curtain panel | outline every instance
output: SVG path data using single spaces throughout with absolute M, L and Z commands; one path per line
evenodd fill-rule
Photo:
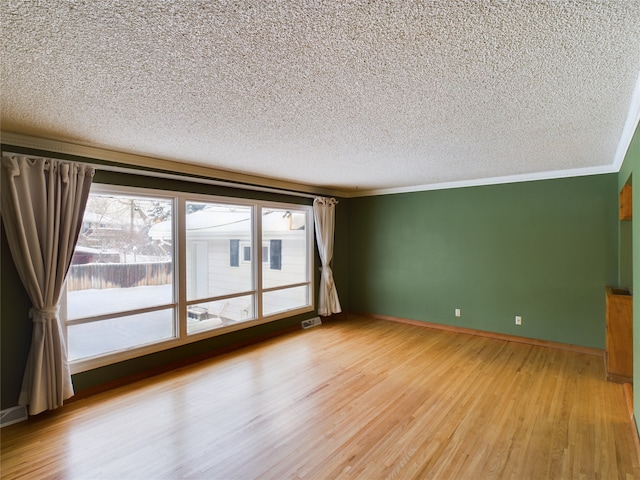
M 316 197 L 313 202 L 314 218 L 316 238 L 319 254 L 322 263 L 319 293 L 318 314 L 322 316 L 328 316 L 334 313 L 341 313 L 341 308 L 337 290 L 334 282 L 332 270 L 330 266 L 333 254 L 335 219 L 335 207 L 338 203 L 335 198 Z
M 10 250 L 19 275 L 32 303 L 29 316 L 33 324 L 32 341 L 19 400 L 19 405 L 27 405 L 31 415 L 60 407 L 66 399 L 74 395 L 64 337 L 59 315 L 59 301 L 81 227 L 83 215 L 95 169 L 87 165 L 53 159 L 33 158 L 15 155 L 2 157 L 1 184 L 1 214 Z M 7 321 L 17 322 L 30 321 L 26 318 L 15 318 Z

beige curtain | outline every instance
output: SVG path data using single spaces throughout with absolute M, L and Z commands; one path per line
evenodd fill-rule
M 335 198 L 316 197 L 313 204 L 316 239 L 320 258 L 322 263 L 318 307 L 318 314 L 322 316 L 328 316 L 334 313 L 341 313 L 341 308 L 336 287 L 334 281 L 332 271 L 330 267 L 333 253 L 335 221 L 335 207 L 338 203 Z
M 23 381 L 19 404 L 28 406 L 31 415 L 60 407 L 66 399 L 74 394 L 67 357 L 65 342 L 58 311 L 60 297 L 79 233 L 93 175 L 94 169 L 86 165 L 52 159 L 32 158 L 15 155 L 2 158 L 1 193 L 2 217 L 10 250 L 18 272 L 33 305 L 29 315 L 33 322 L 32 342 Z M 24 321 L 27 319 L 17 318 L 9 321 Z

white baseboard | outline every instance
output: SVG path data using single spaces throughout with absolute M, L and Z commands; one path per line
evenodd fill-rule
M 22 406 L 17 406 L 6 409 L 0 411 L 0 428 L 20 422 L 27 420 L 28 416 L 27 412 L 26 407 Z

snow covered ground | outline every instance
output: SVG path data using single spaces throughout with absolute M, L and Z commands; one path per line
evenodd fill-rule
M 69 291 L 67 295 L 67 319 L 84 318 L 116 312 L 169 304 L 172 303 L 173 290 L 171 284 L 164 285 L 131 287 L 127 288 L 92 289 Z
M 127 349 L 175 337 L 173 308 L 157 311 L 84 324 L 76 325 L 68 327 L 68 344 L 69 360 L 73 360 Z M 73 291 L 67 293 L 67 319 L 82 318 L 135 309 L 168 304 L 172 303 L 172 285 L 106 289 L 96 289 Z

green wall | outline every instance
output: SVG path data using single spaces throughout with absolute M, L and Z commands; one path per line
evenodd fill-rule
M 31 339 L 32 324 L 28 316 L 31 303 L 18 275 L 10 255 L 3 224 L 0 228 L 0 351 L 0 409 L 14 407 L 17 403 Z
M 28 314 L 31 305 L 27 295 L 18 277 L 7 245 L 5 233 L 2 227 L 0 237 L 0 315 L 0 409 L 16 406 L 30 345 L 32 329 Z M 73 375 L 74 388 L 78 391 L 164 365 L 268 335 L 299 325 L 301 320 L 316 315 L 311 312 L 196 342 L 175 348 Z M 284 195 L 217 187 L 190 182 L 182 182 L 135 175 L 98 171 L 93 183 L 104 183 L 208 194 L 304 204 L 311 204 L 313 199 Z M 340 290 L 340 299 L 344 304 L 348 304 L 347 241 L 347 202 L 339 198 L 340 202 L 336 210 L 336 250 L 334 256 L 336 285 Z M 14 152 L 83 161 L 87 159 L 3 145 L 3 150 Z M 316 297 L 318 290 L 319 272 L 316 267 L 314 286 Z M 320 262 L 316 249 L 315 265 L 319 266 Z M 93 163 L 101 163 L 97 160 L 89 159 Z
M 633 194 L 633 213 L 635 218 L 630 222 L 620 222 L 621 238 L 628 243 L 628 230 L 631 230 L 632 269 L 632 281 L 634 288 L 634 304 L 633 308 L 634 314 L 633 328 L 634 384 L 634 407 L 636 426 L 640 432 L 640 388 L 637 388 L 640 384 L 640 308 L 637 301 L 637 288 L 640 284 L 640 220 L 640 198 L 638 180 L 640 176 L 640 126 L 637 126 L 618 177 L 618 186 L 619 190 L 627 183 L 635 178 L 635 190 Z M 620 262 L 625 264 L 629 264 L 629 259 L 621 254 Z M 628 249 L 623 242 L 620 250 Z M 629 270 L 625 267 L 621 266 L 621 271 Z
M 349 284 L 350 306 L 353 310 L 597 348 L 605 348 L 605 285 L 617 283 L 617 175 L 611 174 L 593 176 L 358 198 L 350 200 L 349 265 Z M 523 316 L 523 326 L 515 326 L 515 315 Z M 454 308 L 461 308 L 461 318 L 454 317 Z

